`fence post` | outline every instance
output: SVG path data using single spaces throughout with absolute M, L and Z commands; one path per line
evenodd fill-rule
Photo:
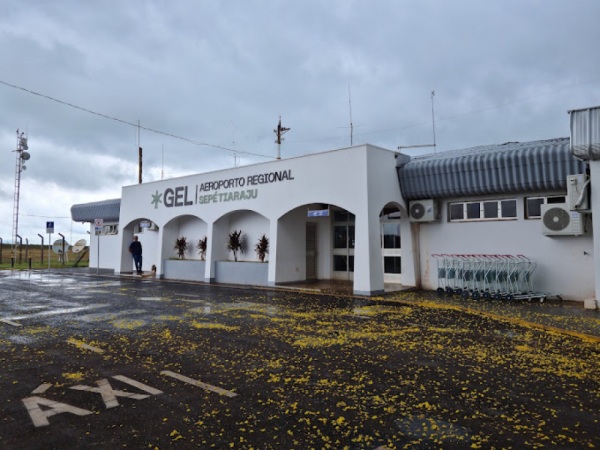
M 65 238 L 63 234 L 59 233 L 57 233 L 61 236 L 62 240 L 62 250 L 61 257 L 62 263 L 64 266 L 65 260 Z
M 44 258 L 44 237 L 40 234 L 38 232 L 38 235 L 41 239 L 41 263 L 43 266 Z M 0 262 L 1 264 L 1 260 Z
M 22 238 L 21 236 L 17 234 L 16 237 L 17 238 L 19 239 L 19 255 L 18 264 L 20 265 L 22 262 Z M 16 255 L 15 256 L 16 258 Z

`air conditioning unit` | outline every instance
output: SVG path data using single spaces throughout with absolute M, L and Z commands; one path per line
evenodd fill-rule
M 576 211 L 585 210 L 589 210 L 588 186 L 589 182 L 585 174 L 579 174 L 575 175 L 567 175 L 567 198 L 566 200 L 569 210 Z
M 437 203 L 434 199 L 424 199 L 422 200 L 413 201 L 409 203 L 409 215 L 410 221 L 415 222 L 430 222 L 438 220 Z
M 570 211 L 567 204 L 541 204 L 541 214 L 543 229 L 543 234 L 549 236 L 568 235 L 572 236 L 577 235 L 582 235 L 584 231 L 583 226 L 582 213 L 574 211 Z

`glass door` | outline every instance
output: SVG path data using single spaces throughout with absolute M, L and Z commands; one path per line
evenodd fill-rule
M 333 279 L 353 280 L 354 264 L 355 230 L 355 216 L 345 211 L 334 211 L 333 238 Z
M 401 247 L 400 224 L 400 220 L 388 219 L 381 219 L 381 235 L 382 253 L 384 273 L 384 283 L 401 283 Z

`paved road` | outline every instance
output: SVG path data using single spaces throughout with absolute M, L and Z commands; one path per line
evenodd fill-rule
M 587 448 L 600 447 L 600 344 L 593 339 L 534 327 L 527 323 L 454 308 L 439 309 L 419 302 L 418 294 L 404 294 L 408 303 L 392 304 L 396 297 L 375 301 L 270 290 L 252 290 L 137 279 L 94 276 L 88 272 L 11 272 L 0 272 L 0 448 L 37 448 L 291 448 L 374 449 L 419 448 Z

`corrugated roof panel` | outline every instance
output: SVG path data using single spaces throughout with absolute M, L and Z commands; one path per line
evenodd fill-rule
M 76 204 L 71 207 L 71 216 L 73 221 L 80 222 L 93 222 L 97 217 L 106 221 L 118 222 L 120 215 L 120 207 L 121 199 L 111 199 L 102 201 L 94 202 L 83 204 Z
M 600 159 L 600 106 L 596 107 L 569 111 L 570 115 L 571 141 L 571 150 L 574 155 L 585 160 L 596 160 Z
M 566 175 L 585 172 L 585 163 L 575 158 L 570 152 L 569 137 L 549 140 L 520 143 L 508 143 L 440 153 L 413 158 L 410 162 L 398 168 L 398 173 L 403 197 L 408 200 L 414 199 L 455 197 L 549 190 L 566 189 Z

